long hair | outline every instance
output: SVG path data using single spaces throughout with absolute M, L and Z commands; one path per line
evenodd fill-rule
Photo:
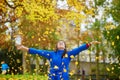
M 59 40 L 56 45 L 55 53 L 56 51 L 57 53 L 58 49 L 57 45 L 59 41 L 63 41 L 65 45 L 65 48 L 63 53 L 61 57 L 64 58 L 65 54 L 67 54 L 66 44 L 65 41 L 61 40 Z

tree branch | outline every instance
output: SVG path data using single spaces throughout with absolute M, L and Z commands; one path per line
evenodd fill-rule
M 24 6 L 20 4 L 15 6 L 10 5 L 7 1 L 8 0 L 4 0 L 5 2 L 8 6 L 9 7 L 13 9 L 15 9 L 20 6 Z
M 0 21 L 1 25 L 3 23 L 9 22 L 12 22 L 12 20 L 7 20 L 5 21 Z

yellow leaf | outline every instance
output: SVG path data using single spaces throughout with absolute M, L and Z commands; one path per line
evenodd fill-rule
M 109 71 L 111 70 L 107 67 L 106 70 Z
M 119 35 L 117 35 L 117 40 L 119 40 Z
M 11 68 L 14 69 L 14 67 Z
M 114 67 L 112 67 L 112 70 L 114 70 Z
M 58 69 L 59 67 L 55 65 L 54 68 L 54 69 Z
M 72 55 L 69 57 L 73 59 L 74 57 L 74 55 Z
M 78 65 L 78 62 L 76 60 L 75 64 Z
M 35 73 L 37 70 L 38 69 L 34 69 Z
M 21 62 L 20 59 L 17 59 L 17 63 L 20 63 Z
M 32 36 L 32 40 L 34 37 L 35 36 Z
M 100 59 L 98 58 L 100 57 L 96 57 L 96 60 Z
M 57 35 L 60 33 L 56 32 L 54 33 Z
M 49 28 L 46 28 L 47 31 L 49 31 Z
M 15 69 L 15 72 L 17 72 L 17 69 Z
M 90 50 L 88 50 L 88 54 L 90 54 Z
M 49 34 L 48 31 L 45 31 L 44 34 L 48 35 Z
M 68 56 L 68 54 L 65 54 L 66 59 Z
M 43 42 L 44 41 L 47 39 L 43 38 Z
M 45 64 L 46 65 L 48 65 L 47 61 Z
M 39 41 L 41 41 L 40 37 L 38 40 Z
M 70 75 L 72 76 L 75 72 L 73 69 L 71 72 L 70 70 Z
M 111 32 L 107 31 L 107 35 L 108 34 Z
M 35 46 L 38 46 L 38 44 L 35 44 Z
M 67 70 L 65 69 L 62 71 L 67 72 Z
M 68 73 L 72 76 L 74 73 L 72 72 Z
M 114 46 L 114 42 L 112 42 L 112 46 Z

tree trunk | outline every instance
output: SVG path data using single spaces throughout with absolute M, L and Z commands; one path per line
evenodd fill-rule
M 89 69 L 90 67 L 90 71 L 89 74 L 91 75 L 91 71 L 92 71 L 91 66 L 91 49 L 89 53 L 89 59 L 90 63 L 89 67 L 90 65 Z M 91 76 L 90 76 L 89 75 L 90 80 L 91 80 Z
M 77 77 L 75 78 L 79 79 L 80 77 L 79 78 L 80 72 L 80 57 L 79 59 L 80 55 L 78 53 L 77 58 L 77 63 L 78 61 L 77 70 Z M 77 46 L 79 47 L 80 46 L 79 43 L 79 39 L 77 42 Z M 80 34 L 80 31 L 78 31 L 78 38 Z
M 99 75 L 99 55 L 98 44 L 96 48 L 97 48 L 96 51 L 97 49 L 96 54 L 96 80 L 100 80 Z
M 30 60 L 27 52 L 24 52 L 23 55 L 23 62 L 22 60 L 23 64 L 23 74 L 28 73 L 32 72 L 31 71 Z
M 22 54 L 22 58 L 23 62 L 22 60 L 23 64 L 22 62 L 23 70 L 23 74 L 27 73 L 26 72 L 26 57 L 25 53 Z
M 39 57 L 40 56 L 36 55 L 36 68 L 35 73 L 38 74 L 39 72 Z
M 103 61 L 104 71 L 105 69 L 104 74 L 105 76 L 106 74 L 106 61 L 105 60 L 106 56 L 104 50 L 102 51 L 103 53 Z M 106 75 L 105 78 L 106 80 Z

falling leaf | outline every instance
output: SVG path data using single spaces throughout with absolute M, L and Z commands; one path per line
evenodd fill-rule
M 112 42 L 112 46 L 114 46 L 114 42 Z
M 20 63 L 21 62 L 20 59 L 17 59 L 17 63 Z
M 38 37 L 38 41 L 41 41 L 40 37 L 39 39 Z
M 45 31 L 44 34 L 48 35 L 50 33 L 47 31 Z
M 72 76 L 74 73 L 72 72 L 68 73 Z
M 117 35 L 117 40 L 119 40 L 119 35 Z
M 35 46 L 38 46 L 38 44 L 35 44 Z
M 66 59 L 68 56 L 68 54 L 65 54 Z
M 38 69 L 34 69 L 35 73 L 37 70 Z
M 100 57 L 96 57 L 96 60 L 100 59 L 98 58 Z
M 67 72 L 67 70 L 65 69 L 62 70 L 65 72 Z
M 74 75 L 75 71 L 73 70 L 71 71 L 70 72 L 69 74 L 72 75 L 70 76 Z
M 17 69 L 15 69 L 15 72 L 17 72 Z
M 59 67 L 55 65 L 54 68 L 54 69 L 58 69 Z
M 43 38 L 43 42 L 44 41 L 47 39 Z
M 30 37 L 33 39 L 34 37 L 35 36 Z
M 106 70 L 109 71 L 111 70 L 107 67 Z
M 88 50 L 88 54 L 90 54 L 90 50 Z
M 112 70 L 114 70 L 114 67 L 112 67 Z
M 76 60 L 75 64 L 78 65 L 78 62 Z
M 107 35 L 108 34 L 111 32 L 107 31 Z
M 74 55 L 72 55 L 69 57 L 73 59 L 74 57 Z
M 46 65 L 48 65 L 47 61 L 45 64 Z

